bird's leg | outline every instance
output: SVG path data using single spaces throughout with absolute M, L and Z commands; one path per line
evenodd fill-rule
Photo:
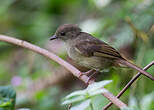
M 95 70 L 89 77 L 88 82 L 87 80 L 87 84 L 88 84 L 90 80 L 95 80 L 95 76 L 98 75 L 96 74 L 100 72 L 97 70 Z
M 89 77 L 88 81 L 87 79 L 87 84 L 88 84 L 90 80 L 95 80 L 94 76 L 100 71 L 98 70 L 90 69 L 92 70 L 90 70 L 86 72 L 80 72 L 82 73 L 78 76 L 81 77 L 83 75 L 85 75 Z
M 89 75 L 97 71 L 93 69 L 92 69 L 88 71 L 83 73 L 83 74 L 88 76 Z
M 92 69 L 86 72 L 81 72 L 79 76 L 80 77 L 83 75 L 87 75 L 88 77 L 88 75 L 93 73 L 97 70 Z

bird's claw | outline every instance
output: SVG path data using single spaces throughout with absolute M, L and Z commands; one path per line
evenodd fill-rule
M 93 81 L 96 79 L 92 77 L 98 72 L 98 71 L 91 69 L 93 70 L 90 70 L 86 72 L 80 72 L 79 74 L 79 78 L 80 78 L 84 75 L 88 76 L 88 78 L 86 82 L 87 86 L 90 82 L 90 81 L 94 80 Z M 89 76 L 89 74 L 90 74 L 90 75 Z

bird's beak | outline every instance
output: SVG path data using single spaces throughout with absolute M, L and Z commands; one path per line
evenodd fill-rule
M 54 34 L 51 38 L 50 36 L 50 40 L 53 40 L 59 38 L 55 35 Z

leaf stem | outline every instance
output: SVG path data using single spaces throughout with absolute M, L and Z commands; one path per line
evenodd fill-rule
M 90 101 L 90 106 L 91 110 L 94 110 L 93 107 L 92 101 L 91 103 Z

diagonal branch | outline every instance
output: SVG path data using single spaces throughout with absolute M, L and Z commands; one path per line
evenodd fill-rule
M 115 97 L 120 98 L 121 95 L 131 86 L 133 82 L 137 80 L 137 78 L 142 74 L 140 72 L 134 76 L 128 83 L 119 93 L 119 94 Z M 151 63 L 146 66 L 145 66 L 143 70 L 147 70 L 149 68 L 153 65 L 154 65 L 154 61 L 151 62 Z M 102 110 L 106 110 L 114 103 L 111 102 L 107 104 Z
M 14 44 L 20 46 L 24 48 L 26 48 L 30 50 L 40 54 L 46 57 L 55 61 L 66 68 L 68 70 L 75 76 L 79 78 L 81 80 L 86 83 L 88 82 L 89 78 L 88 76 L 84 75 L 81 76 L 81 72 L 73 66 L 65 61 L 63 60 L 59 57 L 45 49 L 39 47 L 28 42 L 14 38 L 8 36 L 2 35 L 0 35 L 0 41 L 2 41 Z M 126 107 L 126 104 L 125 104 L 120 100 L 113 95 L 113 94 L 109 92 L 106 92 L 102 94 L 118 107 L 121 108 Z M 88 83 L 93 83 L 93 81 L 92 81 Z

